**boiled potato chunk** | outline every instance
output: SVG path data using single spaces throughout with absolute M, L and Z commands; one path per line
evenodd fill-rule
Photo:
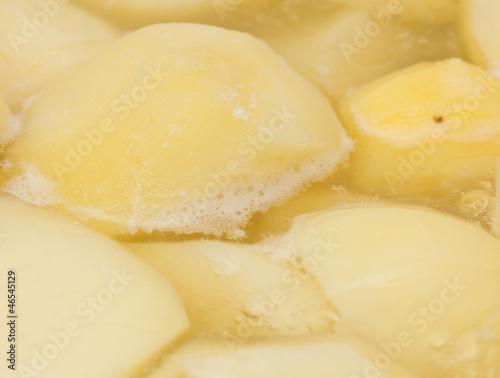
M 92 56 L 121 34 L 118 30 L 104 21 L 86 12 L 71 4 L 66 0 L 5 0 L 0 2 L 0 89 L 12 111 L 18 111 L 27 105 L 27 100 L 56 79 L 70 72 L 78 65 Z
M 355 8 L 367 9 L 373 13 L 384 13 L 389 11 L 399 10 L 400 18 L 405 22 L 416 24 L 433 25 L 444 25 L 456 22 L 459 16 L 460 8 L 460 4 L 463 0 L 371 0 L 340 0 L 350 7 Z
M 390 357 L 424 377 L 457 377 L 464 373 L 477 377 L 497 376 L 500 372 L 500 298 L 497 293 L 500 282 L 500 241 L 489 233 L 464 221 L 423 208 L 380 207 L 362 207 L 308 214 L 298 218 L 291 232 L 300 256 L 305 259 L 314 255 L 316 245 L 323 241 L 334 245 L 331 258 L 316 267 L 316 276 L 331 301 L 337 308 L 343 320 L 337 326 L 363 336 L 386 352 Z
M 336 313 L 315 281 L 292 266 L 274 261 L 250 246 L 212 241 L 197 241 L 180 243 L 132 243 L 124 245 L 151 263 L 168 278 L 183 300 L 192 324 L 192 333 L 198 336 L 218 336 L 239 341 L 251 338 L 281 335 L 299 335 L 332 331 L 332 325 L 336 318 Z
M 2 189 L 33 203 L 60 208 L 111 235 L 129 235 L 139 231 L 171 231 L 182 233 L 226 234 L 231 237 L 242 236 L 242 229 L 254 211 L 262 211 L 298 192 L 304 184 L 328 176 L 350 147 L 351 143 L 326 98 L 310 83 L 295 72 L 267 46 L 250 35 L 207 26 L 188 24 L 161 24 L 141 29 L 119 40 L 40 96 L 28 111 L 21 136 L 6 150 L 6 157 L 13 165 L 7 173 L 10 179 Z
M 327 377 L 344 378 L 378 377 L 383 378 L 408 378 L 414 376 L 403 369 L 396 361 L 391 361 L 389 365 L 382 368 L 376 366 L 383 352 L 371 346 L 363 340 L 353 336 L 335 335 L 323 336 L 298 338 L 276 339 L 269 341 L 257 341 L 241 345 L 229 346 L 225 343 L 214 340 L 198 340 L 184 345 L 175 353 L 153 374 L 148 378 L 163 378 L 167 377 L 186 378 L 228 378 L 232 377 L 245 378 L 323 378 Z
M 496 1 L 482 0 L 462 0 L 461 30 L 463 43 L 466 52 L 471 61 L 487 70 L 500 79 L 500 43 L 496 37 L 500 32 L 500 24 L 497 22 L 500 15 L 500 3 Z
M 52 211 L 39 209 L 4 194 L 0 194 L 0 278 L 7 286 L 8 278 L 15 274 L 17 327 L 17 371 L 10 371 L 3 365 L 2 377 L 76 377 L 128 377 L 156 357 L 189 327 L 188 319 L 178 296 L 164 277 L 114 241 L 72 220 Z M 7 336 L 7 321 L 1 321 L 0 333 Z M 2 351 L 9 350 L 6 336 L 0 342 Z
M 363 192 L 379 194 L 385 196 L 407 196 L 422 195 L 439 198 L 454 191 L 463 192 L 475 189 L 479 181 L 493 183 L 494 162 L 500 153 L 500 82 L 483 70 L 457 59 L 450 59 L 435 63 L 423 63 L 393 74 L 367 85 L 356 92 L 343 104 L 342 117 L 345 126 L 357 141 L 357 147 L 350 160 L 350 178 L 352 185 Z
M 268 239 L 270 237 L 288 232 L 295 217 L 310 212 L 324 210 L 328 208 L 347 206 L 356 203 L 375 203 L 380 201 L 378 197 L 348 192 L 342 185 L 337 185 L 327 181 L 327 182 L 314 185 L 296 196 L 291 198 L 282 205 L 274 207 L 263 213 L 256 214 L 251 220 L 249 225 L 245 231 L 247 236 L 245 243 L 253 243 Z
M 498 159 L 496 163 L 496 200 L 495 211 L 493 217 L 493 232 L 499 236 L 500 236 L 500 159 Z
M 8 107 L 3 99 L 1 95 L 0 96 L 0 143 L 4 139 L 3 135 L 5 131 L 8 116 L 10 112 L 9 108 Z M 2 152 L 4 146 L 0 146 L 0 152 Z
M 299 71 L 321 88 L 328 96 L 337 108 L 346 94 L 358 87 L 395 71 L 423 61 L 434 61 L 460 55 L 458 36 L 454 26 L 433 26 L 409 25 L 400 21 L 401 9 L 397 7 L 375 13 L 363 9 L 324 12 L 326 14 L 308 17 L 290 25 L 265 19 L 269 24 L 262 23 L 257 24 L 249 31 L 268 43 L 276 51 L 285 58 Z
M 199 23 L 206 22 L 210 23 L 214 22 L 218 19 L 217 8 L 212 0 L 191 0 L 187 1 L 167 0 L 144 0 L 140 1 L 130 0 L 115 0 L 111 2 L 96 0 L 75 0 L 76 3 L 108 18 L 125 28 L 134 29 L 152 24 L 166 22 L 195 22 Z M 229 3 L 226 7 L 232 8 Z

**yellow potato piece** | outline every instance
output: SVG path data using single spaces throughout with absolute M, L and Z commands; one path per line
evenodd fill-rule
M 142 258 L 146 259 L 168 278 L 183 300 L 192 324 L 192 334 L 199 336 L 214 336 L 225 337 L 231 340 L 242 341 L 256 337 L 267 337 L 281 335 L 302 335 L 332 331 L 332 325 L 336 318 L 335 311 L 315 281 L 291 265 L 273 261 L 251 246 L 226 243 L 215 241 L 199 241 L 179 243 L 129 243 L 124 245 Z
M 8 116 L 10 113 L 10 111 L 4 100 L 2 96 L 0 94 L 0 141 L 4 142 L 3 141 L 3 135 L 5 131 Z M 0 152 L 2 152 L 4 146 L 0 146 Z
M 188 319 L 178 296 L 164 277 L 114 241 L 72 220 L 52 211 L 39 209 L 4 194 L 0 194 L 0 279 L 7 285 L 8 277 L 15 277 L 16 307 L 12 310 L 18 315 L 15 342 L 17 369 L 13 372 L 2 365 L 2 377 L 93 377 L 128 377 L 156 357 L 189 327 Z M 7 335 L 12 327 L 2 320 L 0 331 L 2 335 Z M 5 352 L 11 348 L 6 337 L 0 341 L 1 349 Z
M 500 298 L 497 293 L 500 282 L 500 241 L 488 233 L 462 220 L 421 208 L 383 207 L 362 207 L 315 213 L 298 218 L 291 232 L 299 254 L 305 261 L 316 254 L 315 245 L 322 241 L 334 246 L 331 252 L 332 258 L 317 266 L 315 275 L 331 301 L 339 311 L 342 320 L 337 326 L 363 336 L 384 350 L 390 361 L 398 361 L 424 377 L 455 377 L 466 372 L 475 377 L 498 376 L 500 360 Z
M 463 0 L 371 0 L 339 0 L 344 2 L 348 7 L 365 9 L 375 14 L 382 14 L 393 9 L 401 8 L 400 17 L 402 21 L 419 25 L 444 25 L 456 22 L 459 16 L 460 10 L 460 4 Z
M 66 0 L 5 0 L 0 2 L 0 89 L 12 111 L 18 111 L 27 105 L 26 101 L 32 96 L 58 78 L 70 72 L 77 66 L 92 56 L 121 34 L 118 30 L 104 21 L 86 12 L 71 4 Z
M 457 59 L 452 59 L 434 63 L 424 63 L 393 74 L 367 85 L 356 92 L 343 104 L 341 117 L 345 126 L 356 140 L 356 148 L 350 159 L 349 179 L 354 187 L 366 193 L 375 193 L 386 196 L 405 196 L 422 195 L 439 198 L 456 191 L 461 192 L 476 189 L 479 181 L 487 182 L 492 186 L 495 158 L 500 156 L 500 82 L 483 70 Z
M 276 51 L 285 58 L 299 71 L 321 88 L 337 107 L 348 92 L 358 87 L 395 71 L 423 61 L 434 61 L 460 55 L 458 36 L 454 26 L 434 26 L 408 25 L 400 20 L 402 9 L 392 7 L 378 13 L 371 13 L 365 10 L 326 11 L 321 15 L 308 16 L 295 23 L 278 21 L 271 16 L 249 28 L 251 33 L 266 41 Z
M 245 231 L 247 236 L 244 242 L 249 243 L 258 242 L 269 237 L 285 233 L 290 229 L 292 222 L 296 216 L 303 214 L 327 209 L 328 208 L 345 206 L 356 203 L 372 203 L 379 202 L 378 197 L 348 192 L 343 186 L 328 182 L 317 184 L 296 196 L 291 198 L 282 205 L 274 207 L 263 213 L 256 214 L 251 220 L 249 225 Z
M 114 21 L 125 28 L 134 29 L 152 24 L 166 22 L 184 22 L 211 23 L 218 20 L 217 5 L 211 0 L 187 0 L 183 1 L 171 0 L 144 0 L 140 1 L 132 0 L 115 0 L 111 1 L 91 0 L 75 0 L 75 3 L 79 4 Z M 225 7 L 220 8 L 223 11 Z M 243 0 L 236 0 L 240 2 Z
M 493 226 L 492 224 L 493 231 L 496 235 L 500 236 L 500 159 L 498 159 L 496 163 L 496 200 L 495 211 L 493 215 Z
M 383 378 L 408 378 L 413 376 L 396 362 L 391 362 L 389 366 L 382 369 L 377 368 L 375 364 L 383 353 L 358 337 L 344 335 L 329 335 L 312 337 L 277 339 L 269 341 L 256 341 L 240 345 L 231 345 L 215 340 L 198 340 L 184 345 L 161 365 L 158 370 L 147 378 L 155 378 L 173 377 L 184 378 L 228 378 L 232 377 L 245 378 L 323 378 L 327 377 L 344 378 L 376 377 Z
M 496 37 L 500 32 L 500 26 L 498 22 L 498 18 L 500 14 L 500 3 L 495 1 L 481 0 L 462 0 L 461 19 L 461 31 L 463 43 L 468 58 L 474 63 L 488 70 L 497 77 L 500 78 L 500 43 Z
M 208 26 L 189 24 L 165 24 L 144 28 L 119 40 L 40 96 L 28 111 L 20 138 L 6 150 L 6 158 L 14 164 L 7 173 L 10 179 L 2 189 L 33 203 L 60 208 L 112 235 L 158 230 L 184 233 L 227 234 L 232 237 L 242 236 L 242 228 L 254 212 L 261 211 L 297 193 L 305 183 L 318 180 L 330 174 L 349 149 L 351 143 L 325 97 L 310 83 L 295 72 L 266 45 L 249 35 Z

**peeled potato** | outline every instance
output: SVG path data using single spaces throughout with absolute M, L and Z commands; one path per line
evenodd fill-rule
M 118 30 L 104 21 L 86 12 L 71 4 L 66 0 L 5 0 L 0 2 L 0 89 L 12 111 L 18 111 L 25 107 L 28 99 L 42 89 L 51 84 L 56 79 L 70 72 L 77 66 L 92 56 L 120 35 Z
M 483 70 L 457 59 L 452 59 L 434 63 L 424 63 L 393 74 L 369 84 L 355 92 L 343 105 L 341 117 L 345 126 L 356 140 L 356 149 L 350 160 L 349 180 L 354 187 L 366 193 L 375 193 L 386 196 L 405 196 L 422 195 L 439 198 L 454 191 L 463 192 L 476 189 L 479 181 L 489 182 L 492 186 L 495 159 L 500 156 L 500 82 Z
M 500 159 L 498 159 L 496 163 L 496 201 L 495 211 L 492 218 L 493 220 L 493 232 L 499 236 L 500 236 Z
M 8 107 L 2 97 L 1 95 L 0 97 L 0 142 L 3 138 L 3 134 L 5 131 L 6 126 L 7 118 L 10 112 L 9 108 Z M 3 149 L 3 145 L 0 149 L 1 153 Z
M 383 352 L 354 336 L 336 335 L 315 337 L 293 338 L 258 341 L 233 347 L 215 340 L 198 340 L 184 345 L 175 353 L 153 374 L 148 378 L 183 377 L 198 378 L 302 378 L 306 377 L 315 378 L 333 377 L 338 378 L 359 378 L 363 377 L 396 378 L 408 378 L 414 376 L 403 369 L 396 361 L 391 361 L 389 365 L 382 369 L 375 365 Z
M 363 336 L 383 349 L 390 360 L 398 361 L 424 377 L 455 377 L 465 372 L 475 377 L 497 376 L 500 357 L 500 341 L 496 336 L 500 331 L 500 299 L 497 288 L 500 284 L 500 241 L 488 233 L 462 220 L 421 208 L 383 207 L 363 207 L 314 213 L 297 218 L 291 232 L 299 254 L 305 261 L 315 255 L 315 245 L 324 240 L 335 246 L 331 252 L 331 258 L 316 266 L 316 276 L 331 302 L 336 306 L 343 320 L 337 326 Z
M 189 323 L 181 301 L 166 279 L 149 266 L 112 240 L 52 211 L 39 209 L 4 194 L 0 194 L 0 278 L 7 286 L 9 271 L 16 272 L 16 306 L 14 311 L 17 315 L 17 371 L 3 369 L 2 377 L 86 377 L 90 376 L 104 378 L 129 376 L 163 352 L 166 347 L 189 328 Z M 7 335 L 7 322 L 2 321 L 0 328 L 1 335 Z M 2 338 L 2 351 L 8 349 Z
M 281 335 L 299 335 L 331 331 L 335 316 L 335 311 L 327 301 L 317 283 L 300 271 L 290 265 L 273 261 L 250 246 L 210 241 L 198 241 L 181 243 L 131 243 L 123 245 L 151 263 L 168 278 L 183 300 L 192 324 L 192 333 L 198 336 L 218 336 L 240 341 L 255 337 L 267 337 Z
M 253 212 L 261 211 L 299 191 L 305 183 L 326 177 L 343 157 L 351 143 L 325 97 L 311 84 L 296 73 L 264 44 L 249 35 L 208 26 L 189 24 L 165 24 L 144 28 L 119 40 L 47 91 L 29 108 L 20 138 L 7 149 L 6 157 L 14 166 L 6 172 L 10 179 L 2 189 L 33 203 L 60 208 L 111 235 L 132 234 L 140 230 L 150 232 L 154 230 L 238 236 Z
M 396 9 L 400 9 L 400 17 L 402 21 L 419 25 L 444 25 L 456 22 L 459 16 L 460 4 L 463 0 L 371 0 L 339 0 L 344 2 L 348 7 L 365 9 L 375 14 L 382 13 Z
M 461 29 L 463 44 L 468 57 L 474 63 L 488 70 L 497 77 L 500 78 L 500 43 L 496 37 L 500 32 L 500 27 L 498 20 L 500 13 L 500 3 L 496 1 L 482 0 L 462 0 L 461 21 Z
M 409 25 L 400 21 L 402 9 L 391 7 L 391 11 L 387 10 L 375 13 L 360 9 L 354 10 L 328 11 L 321 15 L 314 15 L 291 24 L 280 22 L 272 22 L 273 18 L 255 24 L 249 31 L 267 42 L 276 51 L 288 60 L 290 64 L 321 88 L 328 96 L 334 105 L 338 106 L 348 92 L 358 87 L 395 71 L 423 61 L 435 61 L 459 55 L 459 41 L 454 26 L 433 26 Z
M 274 207 L 263 213 L 255 214 L 246 230 L 247 237 L 244 241 L 248 243 L 258 242 L 270 236 L 282 234 L 288 232 L 295 217 L 307 213 L 322 210 L 333 207 L 341 207 L 356 203 L 373 203 L 379 201 L 377 197 L 348 192 L 344 187 L 327 182 L 318 184 L 291 198 L 282 205 Z

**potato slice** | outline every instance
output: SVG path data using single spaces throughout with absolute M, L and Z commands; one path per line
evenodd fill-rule
M 9 271 L 15 272 L 16 305 L 13 311 L 18 315 L 16 327 L 16 371 L 7 370 L 4 360 L 2 367 L 2 377 L 90 377 L 128 377 L 162 352 L 175 339 L 189 327 L 188 319 L 178 296 L 164 277 L 114 241 L 52 211 L 39 209 L 4 194 L 0 194 L 0 278 L 7 286 Z M 1 321 L 0 332 L 5 336 L 9 333 L 7 322 Z M 0 345 L 3 352 L 12 348 L 2 336 Z
M 263 337 L 281 335 L 299 335 L 332 331 L 332 324 L 336 318 L 334 309 L 329 303 L 317 283 L 304 273 L 290 265 L 273 261 L 250 246 L 210 241 L 198 241 L 179 243 L 135 243 L 123 244 L 128 248 L 157 267 L 170 281 L 183 300 L 192 324 L 192 333 L 198 336 L 217 336 L 239 341 L 255 337 Z
M 316 378 L 334 377 L 339 378 L 350 378 L 373 377 L 388 378 L 392 377 L 405 378 L 413 376 L 395 362 L 391 361 L 389 366 L 382 368 L 376 366 L 383 353 L 357 337 L 342 335 L 330 335 L 326 336 L 297 338 L 275 339 L 271 341 L 257 341 L 233 347 L 215 340 L 198 340 L 184 345 L 175 353 L 154 373 L 148 378 L 158 378 L 171 377 L 182 378 L 186 377 L 195 378 L 301 378 L 305 377 Z
M 70 72 L 78 65 L 92 56 L 121 34 L 118 30 L 104 21 L 86 12 L 71 4 L 66 0 L 5 0 L 0 2 L 0 89 L 12 111 L 17 112 L 26 106 L 26 100 L 51 83 L 56 79 Z
M 364 10 L 327 11 L 323 14 L 306 17 L 295 22 L 284 22 L 279 18 L 270 16 L 248 28 L 248 31 L 266 41 L 274 50 L 287 59 L 290 64 L 321 88 L 337 107 L 348 93 L 358 87 L 395 71 L 423 61 L 434 61 L 460 55 L 458 34 L 453 26 L 433 26 L 409 25 L 400 20 L 400 8 L 392 9 L 377 14 Z
M 405 196 L 422 195 L 439 198 L 454 191 L 463 192 L 476 189 L 479 181 L 485 181 L 492 185 L 495 158 L 500 156 L 500 82 L 483 70 L 457 59 L 451 59 L 435 63 L 424 63 L 385 77 L 362 88 L 351 96 L 343 105 L 341 117 L 345 126 L 357 140 L 357 147 L 350 160 L 350 180 L 356 188 L 364 192 L 390 196 Z
M 6 156 L 12 164 L 4 190 L 38 205 L 51 205 L 64 210 L 112 235 L 158 230 L 185 233 L 226 234 L 232 237 L 242 236 L 242 228 L 254 212 L 264 210 L 298 192 L 305 183 L 321 179 L 330 173 L 350 147 L 351 143 L 325 97 L 310 83 L 295 72 L 267 46 L 250 35 L 207 26 L 190 24 L 164 24 L 144 28 L 121 39 L 38 98 L 29 109 L 20 138 L 7 149 Z
M 331 252 L 332 258 L 316 266 L 316 276 L 331 301 L 337 308 L 343 320 L 337 326 L 363 336 L 383 349 L 392 360 L 398 361 L 425 377 L 455 377 L 466 372 L 472 376 L 497 376 L 500 358 L 500 299 L 497 288 L 500 284 L 500 241 L 488 233 L 464 221 L 421 208 L 383 207 L 364 207 L 321 212 L 299 217 L 291 231 L 301 257 L 307 261 L 316 253 L 315 246 L 322 241 L 334 246 Z
M 496 37 L 500 32 L 500 26 L 497 19 L 500 15 L 500 3 L 495 1 L 481 0 L 462 0 L 461 19 L 461 31 L 463 43 L 467 55 L 470 60 L 476 64 L 488 70 L 497 77 L 500 78 L 500 44 Z

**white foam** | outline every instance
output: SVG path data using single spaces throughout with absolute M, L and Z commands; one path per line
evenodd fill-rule
M 170 207 L 162 207 L 147 211 L 151 206 L 145 206 L 141 198 L 131 202 L 134 206 L 128 214 L 120 213 L 112 215 L 106 211 L 76 204 L 60 195 L 57 183 L 42 175 L 35 166 L 21 165 L 21 173 L 5 183 L 1 189 L 26 201 L 40 206 L 59 205 L 67 209 L 74 216 L 88 222 L 92 220 L 112 222 L 123 226 L 121 231 L 133 234 L 139 231 L 150 233 L 157 230 L 164 231 L 171 231 L 181 234 L 202 233 L 206 235 L 225 236 L 235 239 L 241 239 L 245 234 L 243 230 L 254 213 L 266 211 L 272 206 L 279 205 L 302 190 L 305 184 L 321 180 L 331 174 L 335 167 L 344 159 L 353 147 L 353 143 L 342 130 L 343 145 L 337 152 L 311 159 L 299 166 L 291 167 L 286 171 L 279 174 L 256 175 L 247 179 L 235 178 L 221 190 L 221 195 L 214 198 L 202 198 L 197 201 L 181 201 Z
M 292 167 L 282 174 L 267 175 L 252 177 L 249 182 L 239 181 L 233 181 L 222 191 L 223 195 L 212 199 L 205 198 L 198 202 L 188 203 L 182 203 L 167 209 L 160 209 L 155 213 L 141 216 L 141 220 L 126 223 L 131 233 L 141 230 L 149 233 L 155 230 L 168 230 L 183 234 L 201 233 L 209 235 L 222 236 L 237 239 L 244 235 L 242 231 L 254 212 L 264 212 L 272 206 L 279 205 L 302 190 L 305 184 L 321 180 L 331 174 L 335 166 L 341 162 L 352 148 L 353 143 L 346 135 L 343 139 L 343 145 L 337 152 L 316 158 L 297 167 Z
M 61 197 L 58 188 L 58 184 L 43 175 L 37 167 L 23 163 L 21 166 L 21 173 L 10 180 L 4 183 L 0 190 L 18 197 L 25 201 L 42 207 L 46 206 L 55 205 L 61 202 Z

